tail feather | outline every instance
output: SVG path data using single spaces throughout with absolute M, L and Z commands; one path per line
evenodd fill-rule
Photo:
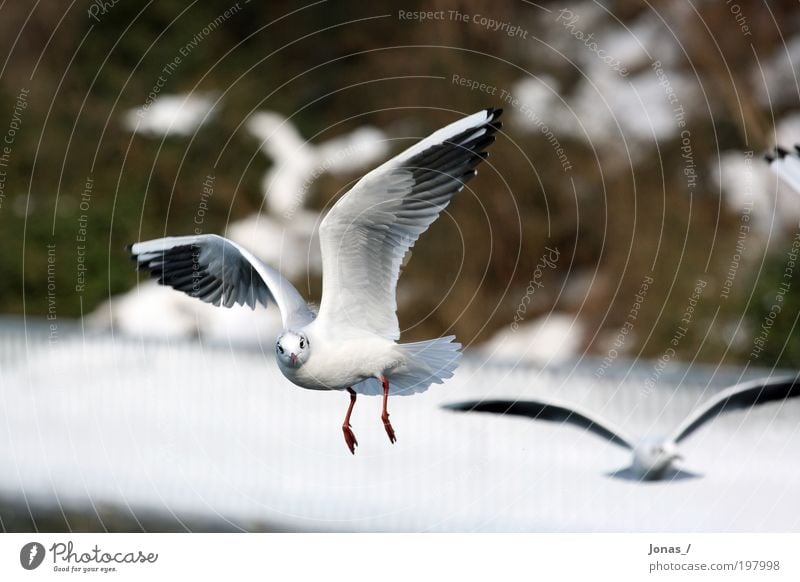
M 445 380 L 452 377 L 462 355 L 460 351 L 462 345 L 455 341 L 455 335 L 421 342 L 397 345 L 409 364 L 387 374 L 390 386 L 390 395 L 408 395 L 423 392 L 429 388 L 432 383 L 441 384 Z M 369 379 L 353 387 L 358 394 L 375 395 L 382 394 L 382 384 L 376 379 Z

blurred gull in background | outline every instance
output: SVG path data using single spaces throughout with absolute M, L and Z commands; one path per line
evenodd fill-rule
M 488 357 L 498 354 L 512 354 L 521 361 L 527 361 L 542 365 L 562 363 L 572 359 L 581 352 L 584 341 L 585 324 L 572 315 L 551 313 L 534 320 L 503 328 L 481 347 L 482 352 Z
M 311 184 L 324 173 L 343 175 L 357 171 L 382 159 L 388 152 L 387 136 L 381 131 L 371 126 L 363 126 L 345 134 L 316 145 L 304 140 L 295 126 L 280 114 L 270 111 L 263 111 L 252 114 L 246 124 L 248 132 L 261 141 L 261 150 L 274 163 L 262 179 L 262 189 L 270 213 L 281 218 L 289 219 L 305 205 Z
M 770 402 L 783 402 L 787 399 L 800 396 L 800 383 L 795 376 L 750 381 L 722 390 L 694 411 L 668 436 L 659 438 L 646 438 L 636 441 L 614 425 L 578 408 L 531 400 L 491 400 L 459 402 L 445 405 L 446 409 L 465 412 L 486 412 L 522 416 L 540 420 L 572 424 L 596 434 L 621 447 L 631 450 L 634 455 L 630 467 L 610 474 L 615 477 L 640 481 L 670 480 L 696 476 L 674 468 L 673 461 L 682 459 L 677 445 L 706 423 L 729 411 L 747 409 Z
M 184 95 L 163 95 L 140 107 L 128 110 L 124 115 L 123 124 L 128 130 L 150 137 L 173 136 L 191 136 L 212 117 L 217 96 L 213 94 L 197 94 L 192 93 Z

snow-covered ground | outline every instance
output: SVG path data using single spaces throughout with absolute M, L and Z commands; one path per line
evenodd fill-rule
M 444 402 L 481 397 L 539 397 L 580 404 L 639 434 L 668 431 L 698 402 L 737 377 L 737 371 L 694 367 L 684 380 L 681 367 L 665 371 L 658 388 L 647 395 L 639 390 L 653 369 L 648 362 L 631 367 L 618 360 L 600 381 L 593 376 L 598 362 L 565 362 L 547 369 L 471 354 L 452 380 L 419 396 L 394 398 L 389 405 L 399 442 L 391 446 L 379 421 L 380 399 L 360 397 L 352 421 L 360 445 L 354 457 L 347 451 L 340 430 L 348 399 L 344 394 L 306 391 L 289 384 L 276 369 L 270 340 L 259 350 L 236 351 L 225 345 L 153 342 L 61 331 L 55 344 L 29 327 L 29 336 L 0 327 L 0 435 L 0 498 L 24 498 L 35 507 L 129 507 L 133 512 L 187 515 L 228 521 L 236 528 L 259 522 L 294 530 L 376 531 L 800 531 L 800 456 L 800 402 L 768 405 L 748 413 L 732 413 L 706 426 L 684 444 L 685 468 L 705 476 L 680 482 L 643 484 L 608 478 L 604 475 L 628 464 L 626 452 L 576 428 L 489 415 L 453 413 L 439 408 Z

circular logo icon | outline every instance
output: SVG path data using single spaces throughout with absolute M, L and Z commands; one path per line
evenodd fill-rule
M 41 565 L 45 557 L 45 549 L 43 545 L 37 542 L 29 542 L 23 546 L 20 552 L 20 562 L 23 568 L 27 570 L 32 570 Z

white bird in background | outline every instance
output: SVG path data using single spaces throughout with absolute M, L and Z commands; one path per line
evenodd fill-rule
M 213 115 L 216 96 L 211 94 L 205 95 L 192 93 L 185 95 L 162 95 L 150 103 L 126 112 L 123 121 L 124 126 L 130 131 L 152 137 L 177 135 L 182 136 L 190 136 L 196 132 L 198 128 L 207 122 Z
M 690 473 L 676 470 L 672 464 L 682 458 L 678 451 L 678 444 L 705 423 L 725 412 L 748 408 L 768 402 L 779 401 L 800 396 L 800 374 L 793 376 L 757 380 L 741 384 L 722 390 L 693 412 L 670 434 L 663 438 L 644 439 L 638 442 L 632 439 L 621 430 L 611 424 L 575 407 L 537 401 L 492 400 L 459 402 L 445 405 L 446 409 L 465 412 L 487 412 L 520 416 L 541 420 L 572 424 L 594 433 L 617 445 L 632 451 L 633 457 L 630 467 L 612 474 L 612 476 L 637 480 L 655 481 L 694 476 Z
M 796 144 L 792 151 L 787 150 L 782 147 L 778 146 L 771 152 L 765 155 L 765 157 L 774 173 L 782 180 L 792 188 L 795 192 L 800 193 L 800 144 Z
M 267 205 L 271 213 L 287 220 L 293 218 L 298 209 L 304 206 L 311 184 L 323 173 L 345 174 L 358 170 L 383 158 L 388 152 L 388 143 L 385 133 L 373 127 L 365 126 L 317 145 L 305 141 L 290 120 L 275 112 L 263 111 L 252 114 L 245 125 L 251 135 L 261 140 L 262 152 L 273 161 L 273 165 L 266 173 L 262 181 L 262 187 Z
M 358 394 L 383 395 L 382 420 L 391 443 L 396 440 L 387 407 L 389 394 L 415 394 L 452 376 L 462 353 L 453 336 L 409 344 L 397 343 L 400 333 L 396 310 L 396 287 L 402 261 L 417 239 L 436 219 L 469 179 L 476 175 L 475 167 L 488 156 L 485 149 L 494 141 L 501 109 L 486 109 L 446 126 L 365 175 L 334 205 L 319 227 L 323 262 L 323 290 L 319 313 L 315 314 L 289 281 L 236 243 L 216 235 L 170 237 L 133 244 L 130 249 L 140 270 L 147 271 L 159 282 L 218 306 L 278 304 L 284 326 L 275 346 L 279 368 L 290 381 L 304 388 L 319 390 L 347 390 L 351 399 L 342 428 L 348 449 L 354 454 L 357 441 L 349 422 Z

